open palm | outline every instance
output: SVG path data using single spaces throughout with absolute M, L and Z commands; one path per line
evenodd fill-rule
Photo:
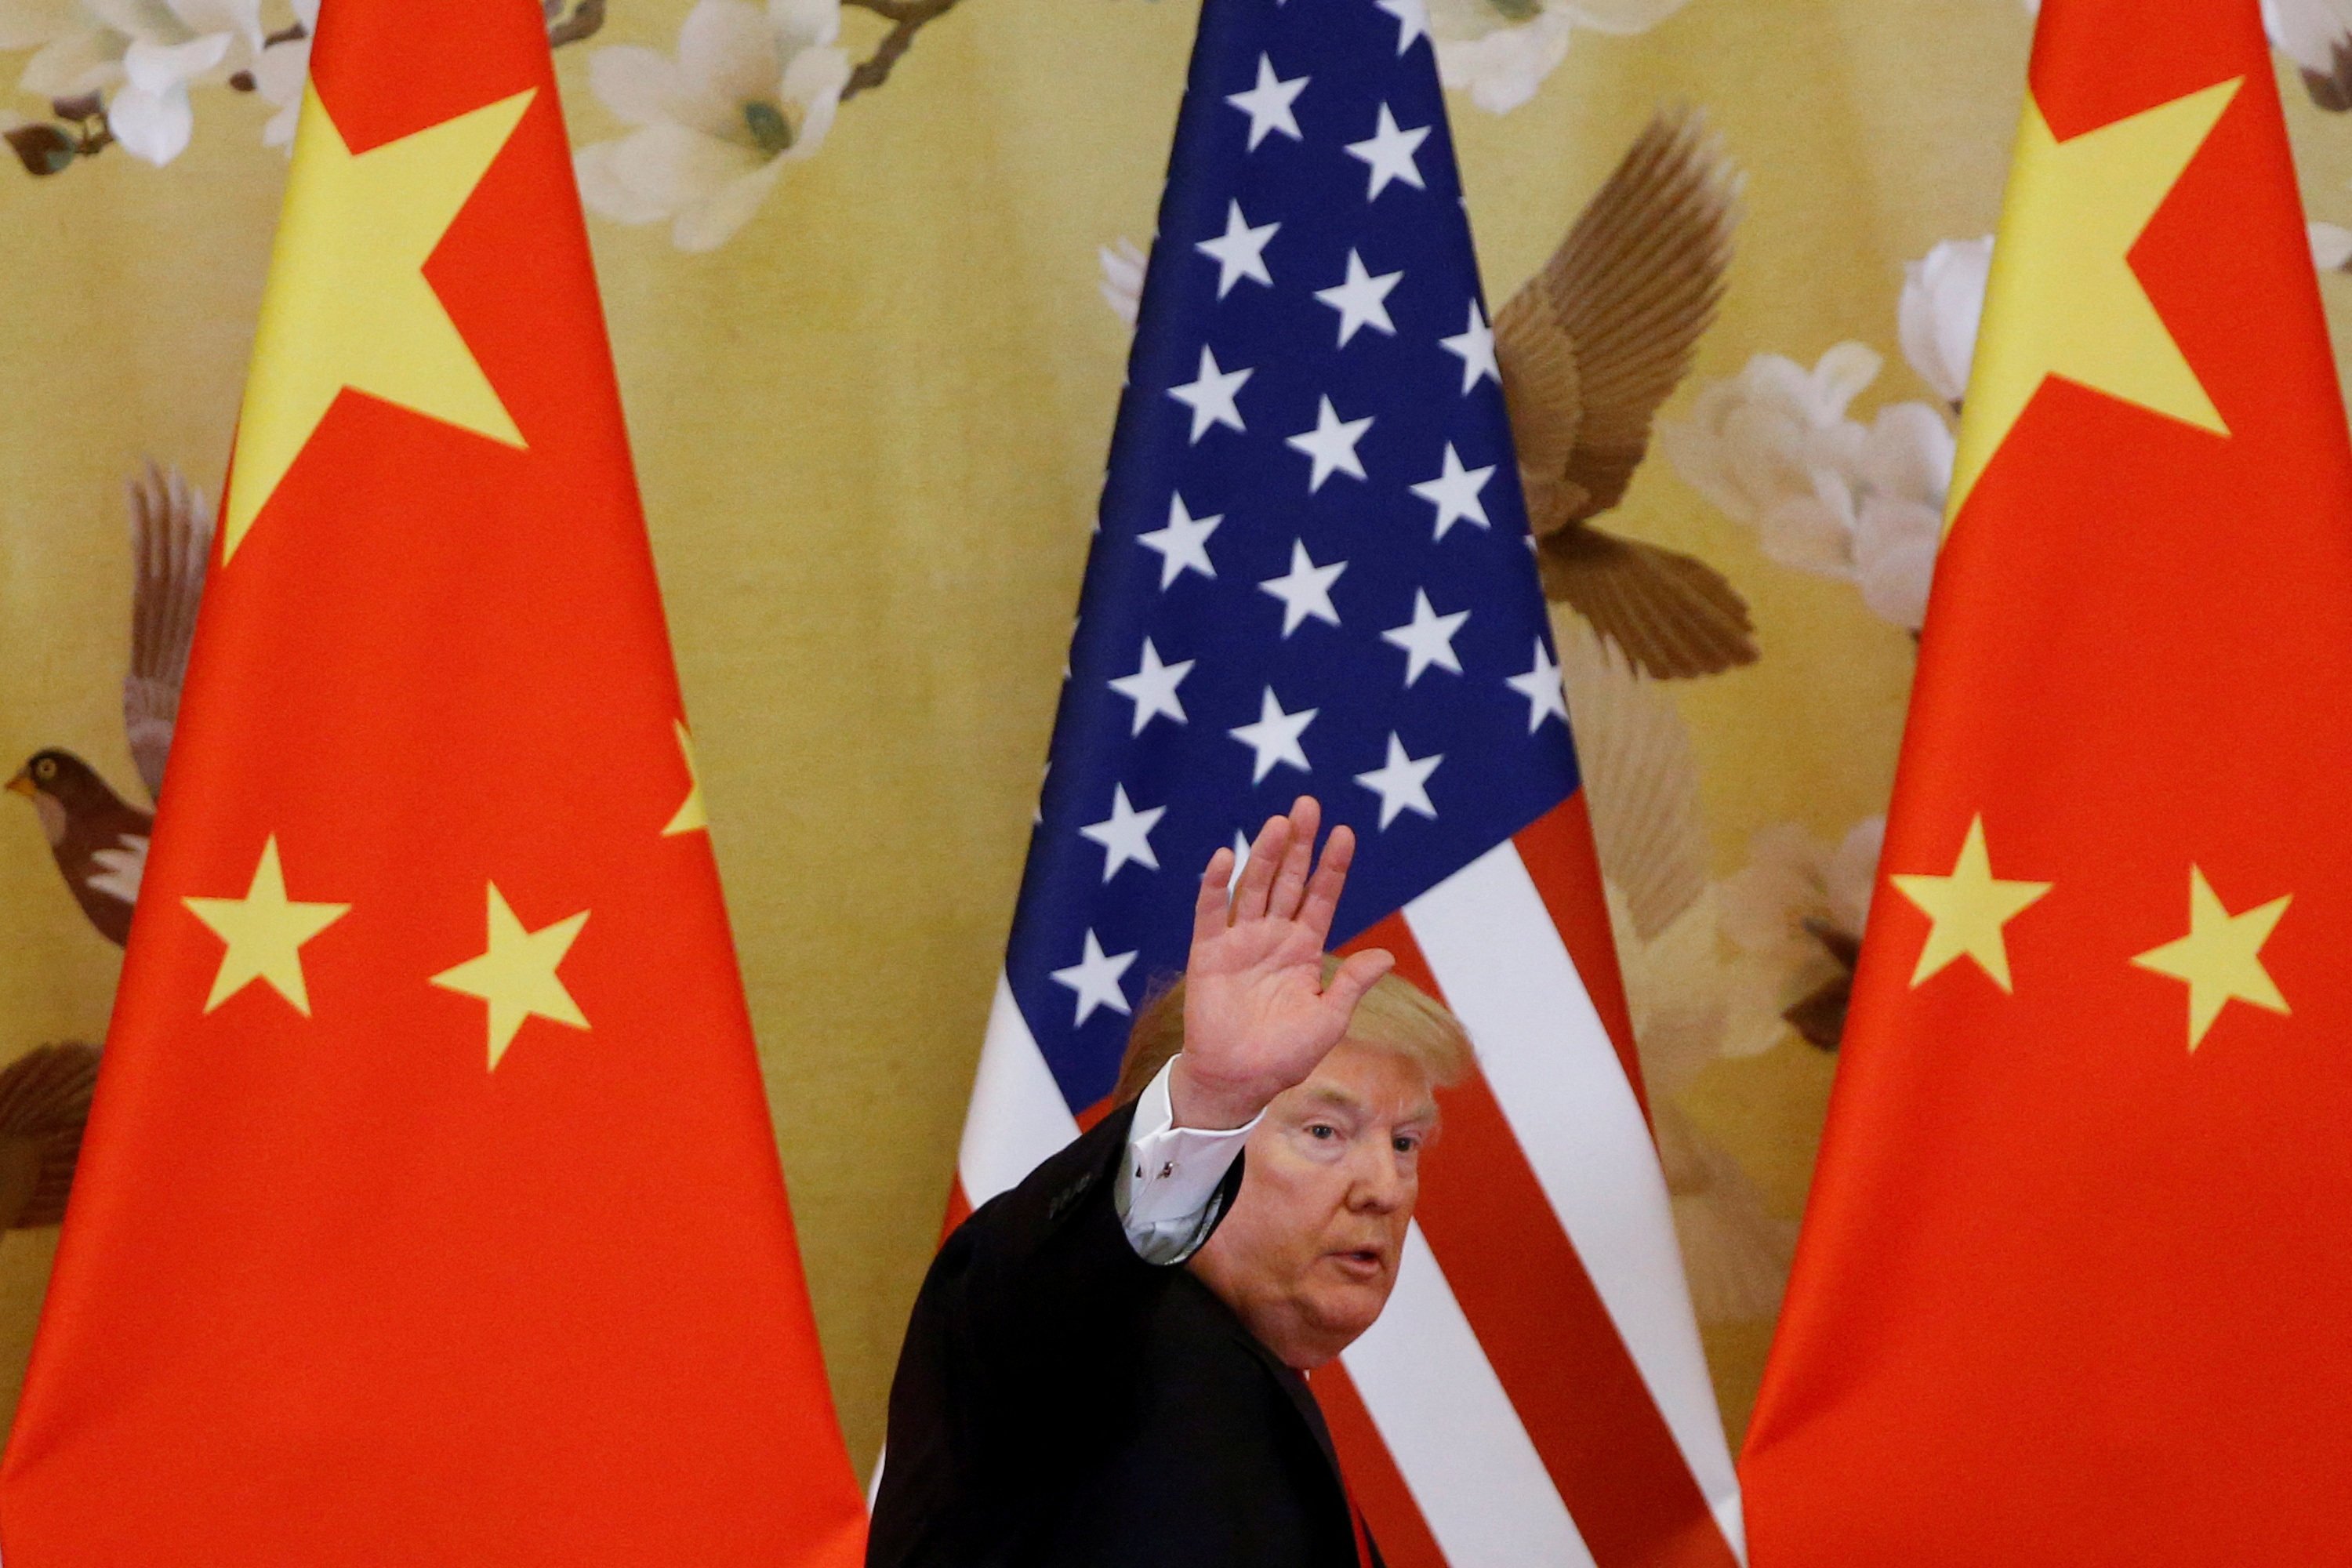
M 1232 850 L 1217 850 L 1203 872 L 1186 977 L 1183 1047 L 1172 1089 L 1179 1123 L 1202 1127 L 1241 1125 L 1280 1092 L 1305 1079 L 1345 1034 L 1358 1000 L 1393 964 L 1389 953 L 1374 951 L 1351 955 L 1325 984 L 1322 972 L 1324 950 L 1355 846 L 1350 828 L 1335 827 L 1318 863 L 1314 849 L 1320 808 L 1313 797 L 1301 796 L 1288 816 L 1273 817 L 1264 826 L 1236 882 Z

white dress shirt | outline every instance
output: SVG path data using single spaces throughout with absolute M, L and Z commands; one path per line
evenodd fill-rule
M 1239 1128 L 1218 1131 L 1174 1126 L 1169 1079 L 1176 1059 L 1171 1058 L 1138 1100 L 1126 1160 L 1115 1184 L 1114 1199 L 1128 1238 L 1140 1258 L 1154 1265 L 1171 1266 L 1184 1262 L 1205 1240 L 1222 1209 L 1218 1190 L 1262 1115 Z

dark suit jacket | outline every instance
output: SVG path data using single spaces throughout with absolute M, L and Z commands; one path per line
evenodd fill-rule
M 1184 1268 L 1147 1265 L 1131 1249 L 1115 1209 L 1112 1190 L 1132 1118 L 1132 1105 L 1115 1113 L 967 1219 L 944 1244 L 918 1298 L 891 1391 L 886 1466 L 870 1535 L 867 1568 L 1352 1568 L 1359 1562 L 1351 1517 L 1323 1422 L 1303 1379 L 1255 1342 L 1232 1311 Z M 1221 1194 L 1228 1209 L 1243 1174 L 1238 1162 Z

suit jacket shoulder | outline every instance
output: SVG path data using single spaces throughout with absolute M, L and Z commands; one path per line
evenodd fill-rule
M 1257 1344 L 1227 1307 L 1186 1269 L 1147 1265 L 1128 1242 L 1111 1195 L 1133 1111 L 1118 1111 L 969 1217 L 940 1248 L 917 1301 L 891 1394 L 887 1456 L 870 1539 L 868 1568 L 1095 1568 L 1215 1563 L 1230 1568 L 1337 1568 L 1356 1562 L 1349 1513 L 1318 1414 L 1302 1380 Z M 1228 1208 L 1244 1173 L 1237 1163 L 1223 1195 Z

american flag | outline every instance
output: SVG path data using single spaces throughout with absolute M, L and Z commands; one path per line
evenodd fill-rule
M 1034 837 L 961 1153 L 959 1208 L 1012 1185 L 1106 1107 L 1133 1010 L 1155 979 L 1182 970 L 1200 866 L 1307 792 L 1362 841 L 1334 939 L 1382 945 L 1464 1019 L 1480 1052 L 1480 1076 L 1450 1093 L 1393 1298 L 1378 1326 L 1315 1379 L 1353 1489 L 1393 1568 L 1734 1563 L 1742 1551 L 1737 1488 L 1688 1300 L 1639 1081 L 1422 0 L 1205 0 Z

